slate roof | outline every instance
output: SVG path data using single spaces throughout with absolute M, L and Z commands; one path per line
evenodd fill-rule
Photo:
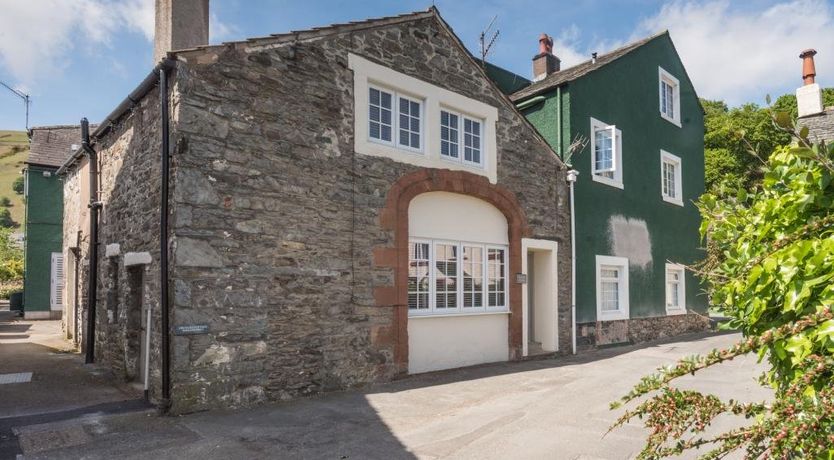
M 30 153 L 26 164 L 60 167 L 72 153 L 71 148 L 72 144 L 81 144 L 81 135 L 80 126 L 64 125 L 56 126 L 34 127 L 30 129 Z
M 631 43 L 607 53 L 598 55 L 595 63 L 590 60 L 581 63 L 554 73 L 541 80 L 530 85 L 511 95 L 510 99 L 516 102 L 552 89 L 583 76 L 620 58 L 634 50 L 661 36 L 668 35 L 668 31 L 662 32 Z
M 834 142 L 834 106 L 826 108 L 822 113 L 806 116 L 798 119 L 798 125 L 808 127 L 809 131 L 809 139 L 814 142 L 824 141 L 828 143 Z

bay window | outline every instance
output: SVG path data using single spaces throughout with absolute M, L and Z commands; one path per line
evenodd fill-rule
M 410 315 L 452 314 L 508 311 L 507 290 L 507 247 L 474 243 L 437 240 L 410 240 L 409 247 L 408 306 Z

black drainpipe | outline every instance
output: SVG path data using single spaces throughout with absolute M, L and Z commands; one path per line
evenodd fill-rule
M 168 250 L 169 246 L 168 233 L 169 166 L 169 124 L 167 66 L 163 65 L 158 69 L 159 75 L 160 107 L 161 113 L 161 177 L 160 226 L 160 290 L 161 332 L 162 388 L 161 409 L 163 413 L 167 412 L 171 405 L 170 386 L 170 346 L 168 280 Z
M 98 199 L 97 170 L 97 156 L 95 151 L 90 145 L 89 125 L 87 118 L 82 118 L 81 123 L 82 144 L 81 148 L 88 157 L 90 201 L 88 206 L 90 210 L 90 233 L 89 237 L 90 245 L 89 253 L 90 269 L 88 279 L 88 309 L 85 348 L 85 363 L 89 364 L 95 362 L 95 345 L 96 313 L 98 254 L 98 210 L 100 206 Z

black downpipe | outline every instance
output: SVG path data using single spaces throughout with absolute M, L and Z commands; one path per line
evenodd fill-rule
M 160 214 L 160 287 L 161 329 L 162 391 L 161 409 L 164 414 L 171 407 L 170 386 L 170 345 L 168 283 L 168 210 L 169 188 L 169 124 L 167 66 L 160 66 L 159 71 L 159 80 L 161 123 L 161 181 Z
M 81 147 L 88 157 L 90 201 L 88 206 L 90 210 L 90 246 L 89 253 L 90 269 L 88 279 L 88 309 L 85 348 L 85 363 L 89 364 L 95 362 L 95 340 L 98 260 L 98 210 L 100 205 L 98 201 L 97 166 L 97 156 L 95 151 L 90 145 L 89 125 L 87 118 L 82 118 L 81 123 L 82 145 Z

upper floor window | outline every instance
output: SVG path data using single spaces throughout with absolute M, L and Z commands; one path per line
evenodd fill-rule
M 497 183 L 497 140 L 498 108 L 371 61 L 353 53 L 348 54 L 348 66 L 353 71 L 354 123 L 354 151 L 358 154 L 385 158 L 419 167 L 465 171 L 487 177 L 491 183 Z
M 374 141 L 392 145 L 394 137 L 393 133 L 397 133 L 396 140 L 396 146 L 415 151 L 421 151 L 422 102 L 404 95 L 400 95 L 392 91 L 373 86 L 368 88 L 368 126 L 369 138 Z M 396 107 L 397 117 L 392 117 Z
M 682 188 L 682 164 L 680 158 L 668 152 L 661 150 L 661 188 L 663 200 L 683 207 Z
M 622 135 L 621 131 L 617 129 L 615 125 L 610 125 L 595 119 L 591 117 L 591 144 L 593 180 L 599 182 L 623 189 L 622 174 Z
M 660 113 L 663 118 L 680 127 L 681 126 L 680 117 L 680 87 L 678 79 L 663 69 L 659 67 L 659 95 Z
M 458 161 L 479 166 L 483 166 L 482 137 L 482 121 L 478 120 L 447 110 L 440 110 L 440 153 L 442 158 Z

